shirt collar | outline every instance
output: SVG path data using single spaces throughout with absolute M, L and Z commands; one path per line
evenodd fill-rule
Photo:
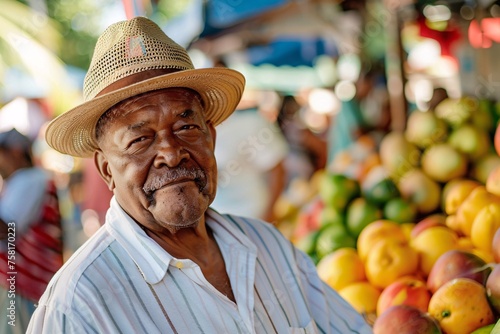
M 163 279 L 171 263 L 177 261 L 157 243 L 147 235 L 143 229 L 124 211 L 113 196 L 106 217 L 106 227 L 110 234 L 113 235 L 133 260 L 147 282 L 151 284 L 156 284 Z M 247 249 L 248 252 L 256 253 L 256 247 L 245 234 L 226 218 L 215 211 L 209 208 L 206 215 L 206 223 L 211 227 L 218 242 L 224 242 L 231 245 Z

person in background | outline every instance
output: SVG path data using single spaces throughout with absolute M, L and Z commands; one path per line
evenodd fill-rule
M 327 145 L 326 140 L 322 138 L 324 135 L 319 135 L 312 132 L 305 123 L 301 116 L 301 112 L 305 107 L 306 102 L 298 96 L 288 95 L 284 96 L 277 119 L 278 124 L 289 145 L 290 150 L 285 163 L 288 174 L 288 181 L 292 180 L 296 178 L 307 180 L 317 171 L 326 167 Z
M 15 129 L 0 133 L 0 173 L 3 183 L 0 193 L 0 331 L 5 334 L 12 333 L 25 333 L 30 319 L 35 309 L 35 304 L 41 296 L 49 281 L 57 270 L 62 266 L 63 256 L 61 219 L 56 188 L 50 176 L 45 170 L 34 166 L 31 153 L 31 141 Z
M 259 91 L 246 89 L 235 112 L 217 128 L 217 144 L 215 148 L 215 156 L 217 160 L 218 173 L 217 196 L 212 204 L 213 208 L 221 212 L 257 218 L 270 222 L 274 222 L 274 204 L 285 188 L 286 180 L 286 171 L 284 165 L 284 161 L 288 153 L 288 145 L 276 124 L 269 122 L 259 111 Z
M 85 102 L 54 119 L 47 129 L 46 141 L 59 152 L 81 157 L 93 157 L 102 178 L 114 193 L 105 223 L 54 276 L 41 299 L 28 328 L 28 333 L 293 333 L 371 333 L 370 327 L 357 312 L 319 277 L 310 258 L 298 250 L 272 225 L 257 219 L 220 213 L 210 208 L 217 190 L 217 163 L 214 154 L 216 143 L 216 127 L 233 113 L 244 91 L 245 79 L 239 72 L 225 68 L 195 69 L 186 50 L 169 38 L 155 23 L 143 16 L 113 24 L 99 37 L 84 85 Z

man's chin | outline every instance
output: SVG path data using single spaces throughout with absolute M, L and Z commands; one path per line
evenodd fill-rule
M 189 224 L 183 223 L 185 224 L 180 224 L 164 223 L 160 224 L 164 229 L 168 230 L 171 234 L 175 234 L 186 229 L 195 228 L 199 225 L 199 221 L 197 221 Z

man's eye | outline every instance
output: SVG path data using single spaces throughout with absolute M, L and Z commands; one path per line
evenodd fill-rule
M 140 137 L 132 141 L 131 144 L 135 144 L 136 143 L 141 142 L 147 139 L 147 137 L 143 136 L 141 137 Z
M 199 128 L 195 125 L 185 125 L 181 127 L 181 130 L 189 130 Z

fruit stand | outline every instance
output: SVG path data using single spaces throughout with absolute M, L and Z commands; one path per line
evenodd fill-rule
M 296 246 L 309 255 L 316 265 L 320 277 L 345 299 L 372 324 L 375 334 L 430 333 L 465 334 L 500 333 L 500 132 L 497 128 L 500 120 L 499 85 L 499 68 L 495 63 L 498 58 L 500 41 L 492 29 L 500 26 L 500 4 L 496 1 L 425 1 L 421 0 L 405 8 L 402 1 L 397 9 L 387 4 L 384 18 L 391 22 L 383 26 L 389 30 L 391 24 L 399 27 L 399 36 L 386 36 L 386 57 L 400 57 L 396 63 L 387 64 L 386 76 L 389 83 L 399 82 L 403 88 L 398 90 L 396 85 L 389 89 L 392 124 L 387 129 L 361 133 L 349 146 L 335 154 L 324 169 L 319 170 L 307 181 L 294 181 L 275 206 L 278 226 Z M 406 109 L 394 108 L 397 104 L 391 99 L 398 94 L 406 99 Z M 438 96 L 439 89 L 447 92 L 446 96 Z
M 424 112 L 414 111 L 408 118 L 405 132 L 392 131 L 377 139 L 369 134 L 363 135 L 325 169 L 316 173 L 309 184 L 308 199 L 292 216 L 293 224 L 288 224 L 288 232 L 292 241 L 316 262 L 320 277 L 349 302 L 373 324 L 375 333 L 392 333 L 388 328 L 400 328 L 400 323 L 412 320 L 416 326 L 426 326 L 430 329 L 420 333 L 471 333 L 484 327 L 484 333 L 489 333 L 500 317 L 500 163 L 498 133 L 495 147 L 495 126 L 499 112 L 493 102 L 468 96 L 458 99 L 447 98 L 433 110 Z

